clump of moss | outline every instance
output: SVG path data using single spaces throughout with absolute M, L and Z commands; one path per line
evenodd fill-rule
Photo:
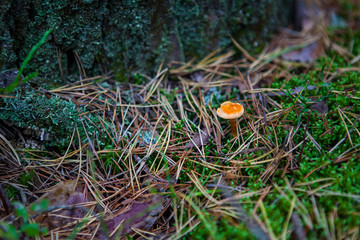
M 13 97 L 3 98 L 0 101 L 0 119 L 15 126 L 26 129 L 25 133 L 31 134 L 36 138 L 45 142 L 47 146 L 58 146 L 67 141 L 71 135 L 75 126 L 79 121 L 78 111 L 76 105 L 71 101 L 64 100 L 56 96 L 49 97 L 33 89 L 18 89 Z

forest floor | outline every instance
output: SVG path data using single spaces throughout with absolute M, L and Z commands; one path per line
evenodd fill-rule
M 332 29 L 318 23 L 300 33 L 282 31 L 265 50 L 252 55 L 233 40 L 234 50 L 213 52 L 204 58 L 185 63 L 177 62 L 159 66 L 156 74 L 151 77 L 137 73 L 126 83 L 115 82 L 112 75 L 90 78 L 54 89 L 37 91 L 48 98 L 71 100 L 77 107 L 79 122 L 72 131 L 65 146 L 56 150 L 20 148 L 1 134 L 1 168 L 0 172 L 2 219 L 0 226 L 0 236 L 7 239 L 34 237 L 38 239 L 106 239 L 110 238 L 199 239 L 360 239 L 360 211 L 360 123 L 360 30 L 352 31 L 347 28 Z M 240 102 L 245 110 L 243 116 L 236 120 L 237 134 L 232 134 L 229 121 L 218 117 L 216 111 L 224 101 Z

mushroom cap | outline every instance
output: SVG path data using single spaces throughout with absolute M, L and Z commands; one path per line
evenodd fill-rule
M 220 107 L 220 108 L 217 109 L 217 115 L 222 118 L 227 119 L 234 119 L 238 118 L 243 115 L 244 111 L 244 107 L 241 104 L 237 103 L 232 103 L 231 101 L 227 101 L 223 103 L 222 103 Z

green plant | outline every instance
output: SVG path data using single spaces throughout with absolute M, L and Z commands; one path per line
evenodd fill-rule
M 4 222 L 0 222 L 0 237 L 4 239 L 11 240 L 15 240 L 22 239 L 26 236 L 27 237 L 38 237 L 47 234 L 47 229 L 40 226 L 40 223 L 35 223 L 30 220 L 29 212 L 23 204 L 19 202 L 14 202 L 13 204 L 15 208 L 15 214 L 19 219 L 20 225 L 11 224 Z M 48 207 L 49 203 L 47 200 L 43 200 L 36 204 L 31 207 L 31 211 L 35 213 L 45 211 Z
M 38 43 L 34 46 L 32 48 L 22 64 L 19 70 L 16 78 L 13 83 L 4 88 L 0 88 L 0 93 L 10 93 L 17 87 L 22 83 L 24 83 L 28 81 L 30 79 L 37 76 L 38 74 L 37 72 L 33 72 L 29 74 L 22 80 L 22 74 L 25 68 L 33 56 L 36 51 L 41 45 L 45 43 L 46 39 L 51 32 L 52 32 L 53 28 L 52 28 L 45 32 L 43 36 Z

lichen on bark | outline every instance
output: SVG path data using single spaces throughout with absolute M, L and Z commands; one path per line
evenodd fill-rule
M 125 0 L 121 1 L 109 0 L 7 0 L 0 4 L 0 37 L 2 50 L 0 54 L 0 71 L 19 67 L 31 48 L 39 40 L 46 30 L 55 27 L 47 42 L 42 46 L 27 67 L 25 74 L 30 72 L 39 71 L 39 76 L 32 81 L 41 85 L 61 83 L 78 80 L 79 76 L 84 77 L 84 69 L 88 77 L 114 70 L 118 79 L 135 69 L 147 73 L 155 70 L 162 60 L 168 61 L 175 60 L 183 61 L 196 57 L 201 57 L 218 48 L 231 46 L 230 35 L 245 45 L 253 45 L 265 39 L 278 26 L 286 21 L 290 6 L 291 0 L 272 1 L 268 0 L 229 0 L 172 0 L 168 1 L 160 0 Z

